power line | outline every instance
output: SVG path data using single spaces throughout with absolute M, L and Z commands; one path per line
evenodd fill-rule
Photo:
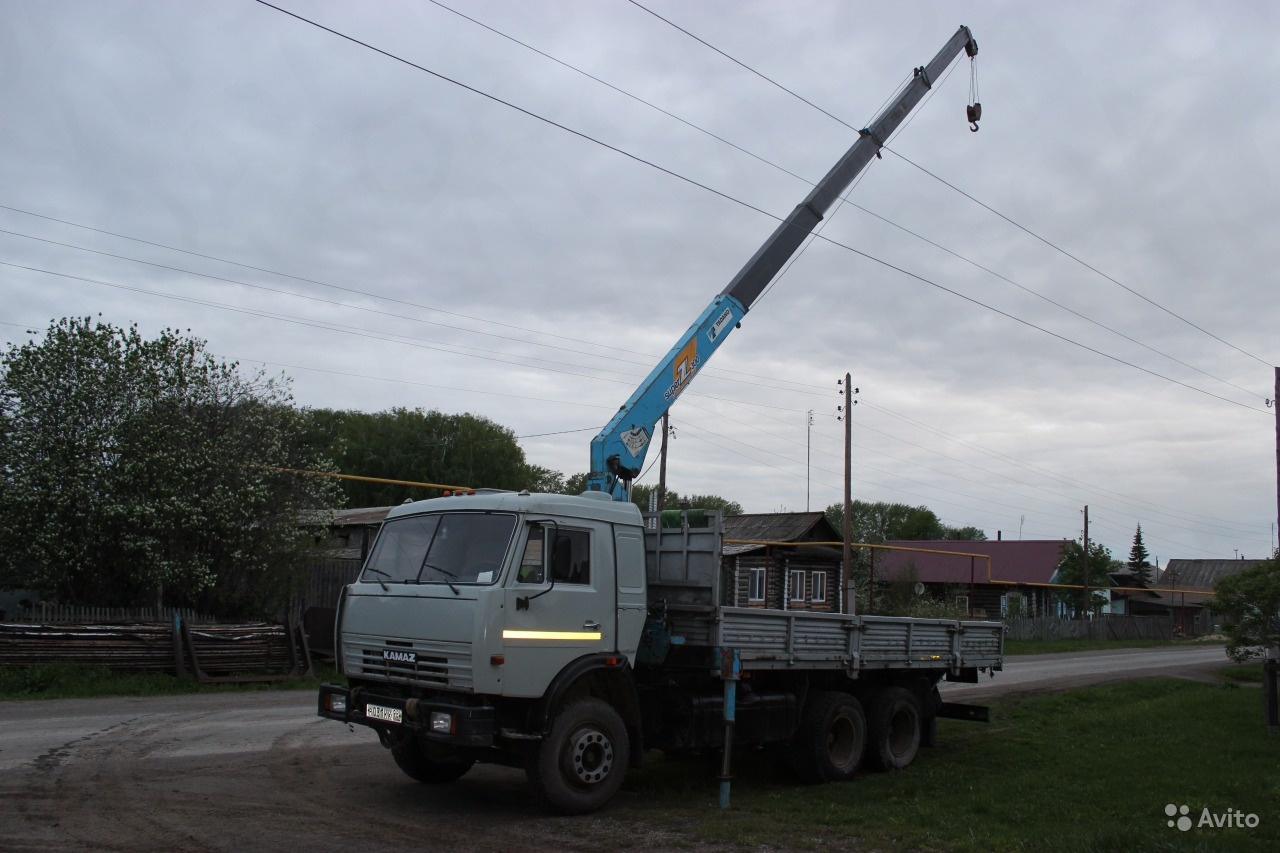
M 903 155 L 889 148 L 887 142 L 881 149 L 888 151 L 1008 223 L 1119 287 L 1187 325 L 1240 353 L 1270 368 L 1271 363 L 1235 345 L 1191 321 L 1102 271 L 961 189 Z M 851 130 L 858 130 L 831 112 L 807 99 L 763 73 L 666 18 L 650 10 L 635 0 L 628 1 L 738 66 Z
M 784 220 L 756 206 L 591 136 L 418 64 L 290 11 L 281 8 L 263 0 L 255 0 L 260 4 L 338 37 L 514 110 L 528 117 L 547 124 L 586 141 L 591 142 L 637 162 L 779 222 Z M 1268 415 L 1269 413 L 1164 375 L 1076 341 L 982 302 L 824 235 L 818 234 L 816 237 L 895 271 L 1067 343 L 1121 364 L 1230 404 Z
M 1075 255 L 1009 217 L 903 155 L 885 146 L 884 149 L 998 217 L 1080 265 L 1174 318 L 1236 351 L 1270 368 L 1271 363 L 1237 346 L 1200 326 L 1102 271 Z

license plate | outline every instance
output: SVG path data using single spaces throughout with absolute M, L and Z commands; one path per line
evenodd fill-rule
M 366 717 L 374 719 L 378 719 L 398 724 L 402 723 L 402 710 L 373 704 L 367 704 L 365 712 Z

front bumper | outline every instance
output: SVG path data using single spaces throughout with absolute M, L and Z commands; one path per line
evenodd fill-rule
M 326 683 L 320 687 L 318 699 L 318 716 L 341 722 L 368 726 L 378 731 L 380 735 L 398 732 L 410 733 L 437 742 L 470 747 L 492 747 L 494 740 L 496 710 L 490 705 L 459 705 L 433 699 L 406 698 L 381 693 L 360 687 L 352 688 Z

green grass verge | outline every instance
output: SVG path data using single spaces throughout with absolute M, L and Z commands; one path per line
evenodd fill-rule
M 283 680 L 275 682 L 239 685 L 229 684 L 199 684 L 193 676 L 177 677 L 163 673 L 144 672 L 134 673 L 116 673 L 104 667 L 91 667 L 62 663 L 49 663 L 24 668 L 14 667 L 0 667 L 0 700 L 87 698 L 106 696 L 137 696 L 224 692 L 242 690 L 281 690 L 316 689 L 323 680 L 333 681 L 339 678 L 333 670 L 317 671 L 316 677 Z
M 991 725 L 940 720 L 941 748 L 925 750 L 908 770 L 887 774 L 865 773 L 848 783 L 807 787 L 788 782 L 762 753 L 736 761 L 731 809 L 717 809 L 716 770 L 704 761 L 664 761 L 631 775 L 626 786 L 639 794 L 609 822 L 615 838 L 648 838 L 659 825 L 688 849 L 715 844 L 763 849 L 959 851 L 963 853 L 994 851 L 1280 850 L 1280 739 L 1264 731 L 1259 691 L 1184 681 L 1144 681 L 996 702 Z M 1256 828 L 1169 828 L 1165 807 L 1187 805 L 1196 824 L 1205 808 L 1218 817 L 1229 810 L 1258 815 Z

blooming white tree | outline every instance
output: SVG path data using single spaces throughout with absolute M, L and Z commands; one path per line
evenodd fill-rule
M 339 502 L 337 485 L 327 478 L 297 476 L 272 469 L 318 469 L 328 464 L 303 446 L 303 425 L 284 378 L 242 377 L 237 364 L 220 362 L 204 350 L 204 342 L 167 329 L 149 341 L 134 328 L 122 329 L 83 317 L 54 321 L 40 339 L 9 347 L 0 357 L 0 568 L 8 585 L 36 589 L 57 601 L 107 606 L 155 603 L 159 590 L 165 604 L 191 606 L 236 615 L 266 615 L 285 602 L 316 538 L 303 519 L 322 522 Z

